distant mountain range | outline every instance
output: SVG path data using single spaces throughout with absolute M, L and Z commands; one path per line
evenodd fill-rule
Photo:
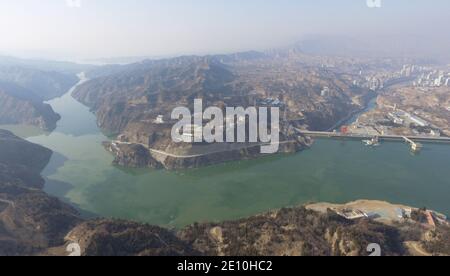
M 379 38 L 375 40 L 369 39 L 358 39 L 345 37 L 317 36 L 306 37 L 291 47 L 260 52 L 252 51 L 224 55 L 190 56 L 154 60 L 150 59 L 128 64 L 114 64 L 99 66 L 56 61 L 31 60 L 0 56 L 0 81 L 4 99 L 8 96 L 8 101 L 4 100 L 1 104 L 9 103 L 8 108 L 25 103 L 35 106 L 39 100 L 46 101 L 62 95 L 78 81 L 76 74 L 83 71 L 91 81 L 80 87 L 74 94 L 76 98 L 93 109 L 99 117 L 99 124 L 107 130 L 116 133 L 123 131 L 128 123 L 137 120 L 148 120 L 157 113 L 166 114 L 171 104 L 191 101 L 195 97 L 207 97 L 214 93 L 212 101 L 217 103 L 220 96 L 231 97 L 240 97 L 251 92 L 260 93 L 259 97 L 279 97 L 283 94 L 288 95 L 286 100 L 292 103 L 303 101 L 292 109 L 304 113 L 308 125 L 321 129 L 331 126 L 330 118 L 343 117 L 352 109 L 352 99 L 362 93 L 353 91 L 350 84 L 340 81 L 340 76 L 324 69 L 321 73 L 322 80 L 304 77 L 312 72 L 306 72 L 308 67 L 320 68 L 326 61 L 326 57 L 334 58 L 339 57 L 354 59 L 371 57 L 378 58 L 386 56 L 406 57 L 420 55 L 426 44 L 416 36 L 400 42 L 398 38 Z M 51 129 L 55 123 L 56 116 L 42 115 L 49 112 L 47 107 L 33 107 L 34 111 L 24 118 L 13 109 L 6 110 L 4 105 L 3 112 L 17 119 L 3 119 L 2 123 L 30 123 Z M 346 93 L 335 93 L 328 102 L 319 101 L 320 86 L 333 88 Z M 289 68 L 290 74 L 285 80 L 277 81 L 275 75 Z M 132 62 L 143 58 L 110 59 L 109 62 Z M 438 52 L 441 47 L 437 45 L 428 49 L 432 52 Z M 302 80 L 294 80 L 297 76 L 291 72 L 300 73 Z M 140 101 L 145 101 L 149 104 L 144 108 L 144 103 L 134 104 Z M 252 76 L 261 77 L 258 84 Z M 12 104 L 14 98 L 18 103 Z M 35 119 L 41 117 L 49 119 Z
M 31 93 L 30 97 L 36 97 L 46 101 L 62 95 L 71 87 L 78 82 L 78 77 L 74 74 L 62 73 L 54 71 L 45 71 L 28 67 L 14 66 L 5 66 L 0 64 L 0 81 L 7 83 L 11 83 L 26 89 Z
M 297 113 L 304 112 L 312 127 L 323 128 L 330 127 L 337 116 L 345 117 L 349 111 L 356 108 L 353 104 L 352 97 L 364 97 L 368 92 L 353 88 L 350 83 L 343 81 L 340 75 L 326 70 L 321 69 L 321 60 L 309 57 L 296 48 L 281 50 L 275 50 L 264 52 L 246 52 L 227 55 L 191 56 L 159 60 L 149 60 L 127 65 L 111 65 L 99 67 L 89 71 L 88 76 L 91 80 L 78 87 L 72 96 L 96 112 L 99 125 L 109 132 L 118 133 L 125 130 L 129 123 L 141 121 L 152 121 L 159 113 L 167 117 L 175 106 L 192 106 L 194 98 L 202 98 L 206 105 L 224 106 L 234 104 L 238 106 L 251 106 L 256 101 L 268 98 L 283 98 L 289 104 L 294 116 L 301 117 Z M 325 86 L 334 91 L 326 102 L 321 96 L 321 91 Z M 321 115 L 316 111 L 321 110 Z
M 9 66 L 25 68 L 33 69 L 48 72 L 56 72 L 68 74 L 76 74 L 96 67 L 95 65 L 83 64 L 76 63 L 72 62 L 60 61 L 45 60 L 35 59 L 25 59 L 8 56 L 0 56 L 0 65 L 5 66 Z
M 0 57 L 0 124 L 25 124 L 34 125 L 46 130 L 53 130 L 56 126 L 56 122 L 61 118 L 52 109 L 50 105 L 42 103 L 62 95 L 78 82 L 77 73 L 90 67 L 70 63 L 45 61 L 26 60 L 7 57 Z
M 446 63 L 450 62 L 450 54 L 448 50 L 450 46 L 450 40 L 447 39 L 443 44 L 429 43 L 434 39 L 420 34 L 411 35 L 385 36 L 373 35 L 369 33 L 358 37 L 348 36 L 329 36 L 323 35 L 307 36 L 294 45 L 299 49 L 306 54 L 352 57 L 367 58 L 409 58 L 420 59 L 442 63 Z

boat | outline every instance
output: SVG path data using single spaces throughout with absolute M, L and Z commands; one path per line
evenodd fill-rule
M 363 140 L 363 143 L 367 146 L 376 147 L 380 145 L 379 139 L 378 136 L 373 137 L 371 140 Z

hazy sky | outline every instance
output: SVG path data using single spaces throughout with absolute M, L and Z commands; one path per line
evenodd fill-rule
M 433 43 L 440 43 L 438 38 L 449 38 L 450 14 L 450 0 L 382 0 L 382 8 L 368 8 L 365 0 L 81 0 L 81 8 L 70 8 L 66 0 L 0 0 L 0 54 L 39 56 L 49 58 L 67 58 L 76 59 L 140 56 L 162 56 L 167 55 L 217 53 L 254 49 L 256 50 L 288 45 L 301 39 L 303 35 L 318 34 L 349 35 L 426 35 L 434 38 Z

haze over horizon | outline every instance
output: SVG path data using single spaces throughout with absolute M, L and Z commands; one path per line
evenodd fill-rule
M 318 0 L 314 1 L 300 0 L 285 0 L 271 1 L 249 0 L 245 1 L 231 0 L 154 0 L 150 1 L 132 0 L 126 2 L 115 0 L 81 0 L 81 7 L 71 7 L 66 0 L 24 0 L 16 1 L 0 0 L 0 55 L 10 55 L 29 58 L 80 60 L 121 57 L 161 57 L 188 54 L 228 53 L 237 51 L 269 49 L 291 45 L 306 37 L 317 36 L 348 37 L 361 39 L 373 47 L 384 45 L 384 52 L 392 51 L 394 45 L 400 48 L 407 44 L 412 53 L 428 55 L 447 55 L 450 40 L 445 29 L 450 23 L 450 1 L 436 0 L 431 4 L 427 1 L 413 0 L 382 1 L 382 8 L 369 8 L 365 0 Z M 391 45 L 385 41 L 391 41 Z

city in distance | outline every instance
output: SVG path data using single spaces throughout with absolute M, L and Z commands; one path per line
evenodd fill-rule
M 304 0 L 260 1 L 129 1 L 57 1 L 5 0 L 0 3 L 0 229 L 0 256 L 386 256 L 450 256 L 450 170 L 450 37 L 445 36 L 450 2 L 438 0 L 432 7 L 425 1 L 308 1 Z M 266 259 L 253 263 L 244 260 L 236 263 L 177 263 L 172 269 L 181 271 L 192 270 L 208 273 L 219 270 L 272 271 L 277 267 Z

